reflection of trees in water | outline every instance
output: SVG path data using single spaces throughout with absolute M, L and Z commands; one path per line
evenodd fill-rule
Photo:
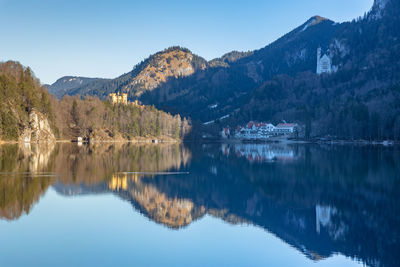
M 339 252 L 351 257 L 359 258 L 372 266 L 379 262 L 385 265 L 398 265 L 397 253 L 400 249 L 399 245 L 400 231 L 400 179 L 400 154 L 398 149 L 377 147 L 323 147 L 311 146 L 290 146 L 296 155 L 301 155 L 296 161 L 265 163 L 249 162 L 233 153 L 228 155 L 217 146 L 203 148 L 195 147 L 191 151 L 199 157 L 192 158 L 190 180 L 172 176 L 167 179 L 157 178 L 146 182 L 165 194 L 171 199 L 187 199 L 192 201 L 195 207 L 203 207 L 205 212 L 220 211 L 223 219 L 233 222 L 247 221 L 261 226 L 300 250 L 310 258 L 317 259 L 330 256 L 333 252 Z
M 55 172 L 61 174 L 61 181 L 64 185 L 73 183 L 78 184 L 83 183 L 88 185 L 112 179 L 113 174 L 120 172 L 139 172 L 143 171 L 148 172 L 166 171 L 179 169 L 187 164 L 191 157 L 190 151 L 179 145 L 140 145 L 121 143 L 114 143 L 110 145 L 104 144 L 98 144 L 94 146 L 81 146 L 65 145 L 61 148 L 56 160 L 55 168 Z
M 128 200 L 140 211 L 153 220 L 172 228 L 179 228 L 187 225 L 200 216 L 204 215 L 204 208 L 194 206 L 193 202 L 189 199 L 177 198 L 171 198 L 154 186 L 147 184 L 145 181 L 153 178 L 140 177 L 137 179 L 131 179 L 128 184 L 128 189 L 123 192 L 117 192 L 120 196 Z M 168 176 L 163 178 L 168 179 Z
M 165 171 L 178 169 L 186 165 L 190 159 L 191 155 L 189 151 L 181 146 L 177 145 L 137 145 L 117 143 L 109 145 L 99 144 L 95 146 L 78 146 L 74 144 L 44 144 L 38 144 L 6 145 L 0 146 L 0 172 L 4 173 L 0 177 L 0 218 L 17 219 L 24 213 L 29 213 L 33 204 L 37 202 L 42 194 L 44 194 L 50 185 L 55 184 L 59 181 L 65 185 L 72 184 L 78 185 L 82 184 L 89 185 L 95 185 L 102 182 L 106 183 L 112 179 L 113 174 L 122 171 Z M 58 177 L 47 177 L 55 173 Z
M 264 228 L 298 249 L 310 258 L 318 260 L 338 252 L 348 256 L 358 258 L 371 265 L 398 265 L 396 255 L 399 250 L 400 226 L 400 152 L 395 148 L 371 147 L 295 145 L 285 146 L 282 151 L 291 151 L 296 160 L 286 161 L 250 162 L 234 153 L 225 153 L 220 145 L 194 145 L 188 150 L 179 146 L 135 146 L 118 144 L 80 147 L 68 144 L 57 146 L 45 168 L 38 169 L 61 173 L 61 183 L 55 184 L 56 191 L 65 194 L 89 194 L 101 192 L 112 192 L 129 201 L 141 212 L 153 220 L 173 228 L 185 226 L 207 213 L 231 223 L 250 223 Z M 9 151 L 1 153 L 0 167 L 8 171 L 17 169 L 28 170 L 30 165 L 24 161 L 18 149 L 7 147 Z M 148 176 L 117 174 L 122 171 L 173 171 L 188 168 L 189 175 Z M 12 207 L 13 203 L 32 203 L 34 198 L 23 198 L 20 191 L 6 196 L 0 194 L 1 208 Z M 23 190 L 30 186 L 34 192 L 43 192 L 49 185 L 6 184 L 1 179 L 0 192 L 11 192 L 7 188 Z M 15 196 L 18 200 L 5 202 L 4 200 Z M 27 204 L 19 204 L 23 207 L 31 206 Z M 274 151 L 281 151 L 278 146 Z
M 33 206 L 46 191 L 51 184 L 52 178 L 48 176 L 52 165 L 52 159 L 54 155 L 54 144 L 50 143 L 44 143 L 42 144 L 34 144 L 24 145 L 20 147 L 17 145 L 6 145 L 0 146 L 0 218 L 4 218 L 10 220 L 19 218 L 24 213 L 28 214 Z

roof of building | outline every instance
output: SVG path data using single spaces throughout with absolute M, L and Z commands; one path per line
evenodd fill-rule
M 294 127 L 298 125 L 295 123 L 281 123 L 276 126 L 277 127 Z

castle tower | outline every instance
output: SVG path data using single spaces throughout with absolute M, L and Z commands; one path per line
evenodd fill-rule
M 321 47 L 318 47 L 317 50 L 317 71 L 316 69 L 317 74 L 320 74 L 320 67 L 321 51 Z
M 331 73 L 332 71 L 331 59 L 329 55 L 323 54 L 321 57 L 321 48 L 320 46 L 317 50 L 317 69 L 316 73 L 320 75 L 320 74 L 325 73 Z
M 128 97 L 127 93 L 122 93 L 121 95 L 118 91 L 118 93 L 113 93 L 109 94 L 109 98 L 112 104 L 122 104 L 127 105 L 128 103 Z

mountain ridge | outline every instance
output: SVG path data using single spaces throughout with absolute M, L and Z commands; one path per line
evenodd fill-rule
M 104 98 L 109 94 L 115 92 L 127 92 L 130 98 L 136 98 L 146 91 L 150 91 L 173 76 L 175 78 L 191 75 L 198 69 L 205 69 L 208 65 L 207 61 L 191 52 L 189 49 L 177 46 L 173 46 L 151 55 L 139 63 L 135 65 L 131 71 L 113 79 L 99 80 L 95 80 L 66 91 L 65 94 L 74 95 L 95 95 Z
M 296 105 L 296 109 L 302 111 L 315 108 L 307 99 L 294 103 L 288 100 L 299 94 L 287 89 L 285 97 L 274 100 L 274 109 L 266 113 L 251 104 L 256 102 L 262 105 L 261 101 L 254 101 L 256 97 L 270 98 L 271 84 L 277 83 L 285 87 L 285 82 L 294 78 L 294 84 L 301 81 L 306 84 L 308 88 L 301 88 L 302 93 L 319 92 L 329 82 L 331 91 L 335 86 L 337 93 L 329 95 L 339 99 L 326 101 L 337 101 L 341 111 L 347 100 L 345 96 L 350 95 L 351 106 L 357 106 L 361 100 L 356 98 L 355 90 L 362 91 L 362 97 L 376 85 L 386 90 L 397 83 L 396 49 L 399 45 L 399 36 L 396 26 L 399 19 L 398 2 L 391 0 L 376 0 L 368 13 L 350 22 L 338 23 L 319 16 L 313 16 L 304 23 L 263 48 L 248 52 L 231 52 L 208 62 L 198 56 L 198 67 L 191 67 L 185 75 L 176 75 L 171 66 L 167 66 L 165 75 L 159 76 L 165 70 L 158 70 L 159 57 L 165 50 L 157 53 L 136 66 L 132 71 L 104 84 L 89 83 L 90 88 L 84 86 L 69 93 L 83 95 L 87 94 L 96 95 L 103 98 L 112 92 L 119 91 L 128 92 L 130 98 L 138 99 L 144 103 L 172 113 L 191 118 L 200 123 L 222 119 L 227 119 L 219 127 L 229 124 L 234 125 L 250 119 L 266 120 L 279 119 L 277 114 L 287 114 L 287 104 Z M 320 46 L 328 56 L 336 74 L 317 76 L 315 72 L 317 59 L 317 50 Z M 362 100 L 365 106 L 370 105 L 368 113 L 382 113 L 377 95 L 374 104 Z M 295 119 L 302 124 L 306 124 L 306 116 L 297 114 L 282 119 Z M 190 51 L 175 46 L 172 51 L 180 50 L 187 55 L 193 55 Z M 324 126 L 327 131 L 319 131 L 318 134 L 332 134 L 330 126 Z M 385 68 L 391 77 L 380 74 Z M 191 64 L 185 59 L 177 64 Z M 362 85 L 352 82 L 350 76 Z M 319 121 L 314 113 L 313 119 Z M 155 60 L 155 65 L 150 62 Z M 379 78 L 379 82 L 374 81 Z
M 105 81 L 110 79 L 98 78 L 93 78 L 77 76 L 63 76 L 56 81 L 52 84 L 51 85 L 47 84 L 45 85 L 51 94 L 55 95 L 58 98 L 60 98 L 67 93 L 72 90 L 94 81 L 101 81 L 101 80 Z

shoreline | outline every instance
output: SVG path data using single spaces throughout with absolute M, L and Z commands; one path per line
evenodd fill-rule
M 137 139 L 131 140 L 123 139 L 107 140 L 103 140 L 81 141 L 65 139 L 53 140 L 42 140 L 29 142 L 15 141 L 10 141 L 0 140 L 0 145 L 13 144 L 35 144 L 56 143 L 71 143 L 84 144 L 105 143 L 125 143 L 146 144 L 179 144 L 184 142 L 181 140 L 176 140 L 172 139 L 170 140 L 151 138 L 153 139 L 149 139 L 145 138 L 147 139 Z
M 391 146 L 399 146 L 400 142 L 391 140 L 378 141 L 356 140 L 350 141 L 352 140 L 315 140 L 293 139 L 267 139 L 263 140 L 259 139 L 257 140 L 235 139 L 210 139 L 202 141 L 204 142 L 228 143 L 235 144 L 307 144 L 342 145 L 367 145 L 374 146 L 372 145 Z
M 10 141 L 0 140 L 0 145 L 15 144 L 34 144 L 57 143 L 75 143 L 80 145 L 83 144 L 118 143 L 148 144 L 170 144 L 193 143 L 213 143 L 248 144 L 303 144 L 338 145 L 361 145 L 374 146 L 378 145 L 387 147 L 394 146 L 399 146 L 400 142 L 391 140 L 379 141 L 353 140 L 355 141 L 345 140 L 318 140 L 286 139 L 253 140 L 233 139 L 208 139 L 196 141 L 191 140 L 183 141 L 185 140 L 146 138 L 141 139 L 135 139 L 131 140 L 125 139 L 96 140 L 88 141 L 81 141 L 67 139 L 49 140 L 44 140 L 28 142 L 16 141 Z

